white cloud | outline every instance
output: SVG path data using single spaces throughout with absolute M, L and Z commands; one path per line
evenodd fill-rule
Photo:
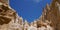
M 39 3 L 39 2 L 43 0 L 32 0 L 35 2 Z
M 36 3 L 38 3 L 44 0 L 24 0 L 27 1 L 32 1 Z

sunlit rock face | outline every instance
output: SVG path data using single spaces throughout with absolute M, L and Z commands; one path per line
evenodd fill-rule
M 0 2 L 7 4 L 9 4 L 9 0 L 0 0 Z
M 51 4 L 50 5 L 46 5 L 46 8 L 44 8 L 41 19 L 40 20 L 42 19 L 43 22 L 45 22 L 45 20 L 51 21 L 50 26 L 54 28 L 54 30 L 60 30 L 60 0 L 53 0 Z M 41 24 L 40 23 L 39 20 L 37 24 Z M 39 27 L 40 25 L 37 26 Z
M 13 10 L 8 4 L 9 3 L 5 3 L 3 2 L 8 2 L 8 0 L 3 0 L 5 1 L 1 0 L 0 5 L 0 30 L 23 30 L 23 18 L 18 16 L 18 13 L 17 15 L 16 11 Z
M 15 21 L 13 18 L 12 21 L 9 23 L 8 30 L 22 30 L 23 27 L 22 24 L 20 24 L 18 18 Z M 21 22 L 22 23 L 22 22 Z
M 28 30 L 29 26 L 29 25 L 27 21 L 28 20 L 25 20 L 24 25 L 24 30 Z
M 10 6 L 5 6 L 6 4 L 4 6 L 3 2 L 1 6 L 0 4 L 0 20 L 1 24 L 0 22 L 1 25 L 5 23 L 6 24 L 10 22 L 13 17 L 14 19 L 15 14 L 15 10 L 14 12 L 13 10 L 8 7 Z
M 5 1 L 1 0 L 0 5 L 0 30 L 60 30 L 60 0 L 53 0 L 51 4 L 49 5 L 48 3 L 46 6 L 43 10 L 42 15 L 38 18 L 39 19 L 33 22 L 32 21 L 30 25 L 25 19 L 25 22 L 23 22 L 23 18 L 22 17 L 18 17 L 20 16 L 15 12 L 17 11 L 15 11 L 10 7 L 9 7 L 8 3 L 4 3 L 4 2 L 8 2 L 8 0 L 6 1 L 7 0 L 3 0 Z
M 8 24 L 5 24 L 0 26 L 0 30 L 8 30 Z
M 29 30 L 37 30 L 37 28 L 31 25 L 28 29 Z

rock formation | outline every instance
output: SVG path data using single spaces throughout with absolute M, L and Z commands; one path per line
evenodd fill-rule
M 42 21 L 43 21 L 47 20 L 53 22 L 50 24 L 53 28 L 54 26 L 54 30 L 60 30 L 60 0 L 53 0 L 51 4 L 49 6 L 47 3 L 46 8 L 44 8 L 42 15 L 41 19 L 42 17 Z M 39 22 L 36 24 L 41 24 Z
M 11 21 L 11 19 L 15 17 L 16 12 L 9 8 L 9 6 L 5 4 L 1 3 L 0 4 L 0 23 L 1 25 L 5 23 L 6 24 Z
M 32 22 L 31 23 L 30 25 L 27 21 L 23 22 L 23 18 L 18 15 L 15 10 L 12 9 L 7 2 L 9 1 L 7 0 L 2 1 L 4 0 L 0 0 L 0 30 L 60 30 L 60 0 L 53 0 L 51 4 L 49 5 L 48 3 L 46 6 L 43 10 L 42 14 L 36 21 Z

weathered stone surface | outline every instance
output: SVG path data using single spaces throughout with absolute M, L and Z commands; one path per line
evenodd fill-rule
M 53 22 L 51 24 L 52 27 L 54 27 L 55 30 L 60 30 L 60 11 L 59 10 L 60 9 L 59 7 L 60 7 L 60 0 L 53 0 L 50 6 L 48 5 L 48 6 L 46 6 L 46 8 L 43 11 L 42 15 L 44 15 L 42 16 L 43 18 L 42 18 L 44 21 L 47 20 Z M 39 22 L 37 24 L 40 24 Z M 45 13 L 46 13 L 46 16 Z M 57 3 L 56 3 L 57 2 Z M 45 10 L 46 9 L 46 10 Z M 43 16 L 44 16 L 44 17 Z
M 12 18 L 14 18 L 16 14 L 17 13 L 8 7 L 10 6 L 5 6 L 6 4 L 4 6 L 3 2 L 1 6 L 0 4 L 0 20 L 1 24 L 0 22 L 1 26 L 2 24 L 6 24 L 10 22 Z
M 29 26 L 30 28 L 31 26 L 31 25 L 36 28 L 39 29 L 39 30 L 44 28 L 45 29 L 46 27 L 46 30 L 48 29 L 53 30 L 60 30 L 60 0 L 53 0 L 51 4 L 49 5 L 47 4 L 42 13 L 42 14 L 39 19 L 35 22 L 35 21 L 30 24 L 26 24 L 29 22 L 24 22 L 23 24 L 23 20 L 22 17 L 17 16 L 17 13 L 12 9 L 8 6 L 8 3 L 3 3 L 5 2 L 9 2 L 5 0 L 6 1 L 1 0 L 0 5 L 0 30 L 5 30 L 6 29 L 7 30 L 7 28 L 10 29 L 11 28 L 12 30 L 12 28 L 15 29 L 15 27 L 18 27 L 17 29 L 23 30 L 21 29 L 25 30 L 29 28 L 29 29 L 30 30 Z M 28 28 L 26 28 L 27 26 Z M 2 2 L 2 3 L 1 4 L 1 2 Z M 10 27 L 10 26 L 11 26 L 12 27 Z M 13 26 L 14 26 L 14 27 L 13 28 Z M 19 27 L 19 26 L 20 26 L 21 27 Z

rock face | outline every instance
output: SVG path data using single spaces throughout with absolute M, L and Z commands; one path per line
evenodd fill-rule
M 1 3 L 0 4 L 0 23 L 1 25 L 5 23 L 7 24 L 7 23 L 11 21 L 11 19 L 15 17 L 16 14 L 14 10 L 13 12 L 12 8 L 11 10 L 8 5 Z
M 9 4 L 9 0 L 0 0 L 0 2 L 4 3 Z
M 0 30 L 22 30 L 23 27 L 22 23 L 23 25 L 23 21 L 22 17 L 19 17 L 17 13 L 16 14 L 16 10 L 15 12 L 12 8 L 10 8 L 8 4 L 4 3 L 1 1 L 0 4 Z M 5 2 L 5 1 L 4 0 L 4 2 Z
M 1 2 L 0 2 L 0 30 L 60 30 L 60 0 L 53 0 L 52 3 L 49 5 L 47 4 L 46 7 L 43 9 L 42 15 L 40 17 L 37 21 L 35 21 L 30 24 L 27 21 L 23 22 L 23 18 L 18 16 L 18 14 L 16 13 L 16 11 L 15 11 L 9 7 L 8 3 L 6 3 L 6 2 L 8 2 L 8 0 L 3 1 L 3 0 L 0 0 Z M 4 3 L 5 2 L 5 3 Z
M 53 28 L 54 26 L 54 30 L 60 30 L 60 0 L 53 0 L 51 4 L 49 6 L 47 3 L 46 8 L 44 8 L 42 15 L 41 19 L 42 17 L 42 21 L 43 21 L 47 20 L 52 22 L 51 25 Z M 39 24 L 40 24 L 40 22 L 36 23 Z M 39 26 L 39 25 L 38 24 L 38 26 Z

